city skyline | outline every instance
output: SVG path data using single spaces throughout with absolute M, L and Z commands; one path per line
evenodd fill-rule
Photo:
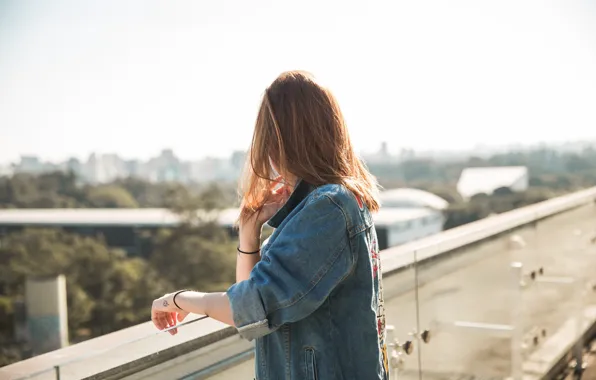
M 559 150 L 567 150 L 576 151 L 588 147 L 596 147 L 596 134 L 591 138 L 573 140 L 537 141 L 525 143 L 519 142 L 503 144 L 478 143 L 469 147 L 454 149 L 447 147 L 436 149 L 417 149 L 405 146 L 398 146 L 386 141 L 380 141 L 378 145 L 369 150 L 361 151 L 357 153 L 364 158 L 383 154 L 397 157 L 406 153 L 412 153 L 422 157 L 449 155 L 472 155 L 476 153 L 483 155 L 488 155 L 503 152 L 523 150 L 530 150 L 544 147 Z M 198 161 L 208 159 L 226 159 L 238 152 L 246 153 L 248 149 L 229 149 L 217 154 L 198 155 L 191 157 L 184 157 L 171 147 L 163 147 L 145 157 L 134 156 L 119 152 L 97 150 L 85 155 L 67 155 L 63 158 L 53 159 L 34 152 L 26 152 L 18 155 L 14 160 L 0 160 L 0 166 L 15 164 L 23 158 L 32 157 L 38 158 L 42 162 L 58 163 L 68 161 L 73 159 L 81 161 L 87 160 L 92 156 L 117 156 L 126 161 L 144 161 L 149 160 L 166 151 L 172 151 L 180 161 Z
M 366 4 L 332 1 L 322 3 L 308 0 L 301 7 L 267 0 L 211 2 L 115 2 L 56 1 L 40 3 L 25 0 L 0 2 L 0 162 L 16 161 L 22 155 L 35 154 L 54 161 L 74 156 L 84 158 L 95 152 L 112 152 L 128 157 L 147 159 L 167 146 L 190 161 L 205 156 L 223 157 L 248 147 L 260 97 L 267 84 L 280 72 L 290 69 L 310 70 L 337 94 L 358 152 L 374 152 L 382 141 L 390 141 L 392 149 L 439 150 L 465 150 L 484 143 L 495 145 L 589 139 L 594 138 L 596 84 L 596 5 L 588 1 L 539 0 L 486 3 L 466 0 L 415 2 L 372 1 Z
M 0 176 L 21 173 L 39 174 L 57 171 L 72 172 L 83 182 L 94 183 L 105 183 L 120 179 L 132 177 L 146 180 L 151 182 L 174 181 L 185 183 L 196 182 L 206 182 L 216 180 L 234 180 L 239 176 L 244 164 L 246 153 L 241 151 L 237 151 L 227 158 L 205 158 L 193 161 L 184 160 L 177 156 L 172 149 L 164 149 L 157 155 L 147 160 L 124 158 L 116 154 L 92 154 L 86 159 L 71 157 L 66 160 L 58 161 L 45 160 L 36 155 L 22 156 L 19 161 L 6 165 L 0 165 Z
M 490 154 L 497 152 L 533 149 L 540 147 L 558 148 L 564 146 L 596 146 L 596 132 L 594 135 L 583 139 L 575 140 L 568 140 L 564 139 L 549 141 L 516 142 L 501 144 L 493 144 L 480 142 L 466 147 L 455 148 L 451 149 L 447 146 L 441 148 L 433 149 L 415 148 L 407 146 L 399 146 L 380 140 L 376 146 L 372 146 L 371 149 L 358 151 L 358 154 L 363 157 L 375 155 L 381 151 L 385 144 L 388 155 L 398 156 L 405 151 L 409 151 L 414 152 L 423 156 L 449 154 L 471 154 L 475 152 Z M 44 156 L 36 152 L 24 152 L 8 160 L 0 160 L 0 165 L 6 165 L 13 164 L 24 157 L 39 157 L 41 161 L 54 162 L 60 162 L 74 159 L 83 161 L 94 155 L 116 155 L 125 160 L 148 160 L 163 151 L 175 151 L 177 157 L 184 161 L 194 161 L 208 159 L 221 159 L 228 158 L 236 152 L 245 152 L 249 149 L 226 149 L 221 151 L 217 154 L 194 155 L 190 157 L 184 157 L 180 155 L 172 147 L 166 146 L 152 152 L 147 152 L 148 156 L 139 157 L 130 155 L 125 152 L 120 152 L 101 150 L 92 151 L 87 154 L 78 155 L 74 154 L 70 155 L 66 154 L 63 157 L 55 158 Z
M 124 157 L 114 153 L 93 153 L 84 159 L 73 157 L 60 161 L 47 160 L 37 155 L 24 155 L 17 161 L 6 164 L 0 163 L 0 176 L 22 173 L 40 174 L 55 171 L 72 171 L 83 181 L 91 183 L 104 183 L 123 178 L 134 177 L 154 182 L 167 181 L 177 181 L 185 183 L 196 182 L 206 182 L 216 180 L 235 180 L 241 174 L 246 158 L 246 151 L 236 151 L 225 157 L 212 157 L 208 156 L 193 160 L 184 159 L 171 149 L 163 149 L 159 154 L 147 159 Z M 596 140 L 586 141 L 567 142 L 556 144 L 545 144 L 500 146 L 479 146 L 471 150 L 449 151 L 418 151 L 411 149 L 402 149 L 397 153 L 390 151 L 388 142 L 383 142 L 377 151 L 361 155 L 367 164 L 396 164 L 413 159 L 431 159 L 439 161 L 451 161 L 466 160 L 471 157 L 488 158 L 496 154 L 516 152 L 528 152 L 544 148 L 561 153 L 582 153 L 587 149 L 596 149 Z

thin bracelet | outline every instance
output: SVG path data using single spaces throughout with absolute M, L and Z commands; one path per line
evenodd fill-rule
M 191 290 L 184 289 L 177 292 L 173 295 L 173 299 L 172 300 L 175 306 L 179 309 L 184 311 L 176 302 L 176 296 L 181 293 L 186 292 Z
M 260 252 L 260 249 L 257 250 L 253 252 L 250 252 L 242 251 L 238 245 L 237 250 L 239 253 L 251 255 L 256 254 Z

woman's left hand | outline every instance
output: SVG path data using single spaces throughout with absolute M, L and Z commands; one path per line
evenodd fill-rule
M 176 326 L 177 322 L 182 322 L 183 320 L 189 313 L 180 309 L 174 304 L 173 299 L 174 293 L 169 293 L 153 301 L 151 313 L 151 318 L 154 324 L 159 330 L 163 330 L 167 328 Z M 173 329 L 168 332 L 172 335 L 176 335 L 178 329 Z

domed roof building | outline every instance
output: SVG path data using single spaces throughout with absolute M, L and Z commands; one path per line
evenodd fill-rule
M 445 199 L 426 191 L 410 188 L 399 188 L 381 192 L 379 196 L 381 203 L 381 209 L 373 215 L 380 249 L 385 249 L 438 233 L 442 231 L 445 218 L 443 211 L 450 205 Z
M 446 200 L 432 193 L 422 190 L 411 188 L 400 188 L 383 191 L 380 194 L 380 198 L 382 207 L 417 208 L 428 208 L 436 210 L 443 210 L 447 208 L 449 204 Z

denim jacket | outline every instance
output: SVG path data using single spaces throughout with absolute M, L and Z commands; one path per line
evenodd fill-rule
M 234 321 L 240 335 L 249 340 L 256 340 L 255 357 L 256 380 L 388 380 L 388 361 L 385 340 L 385 325 L 380 264 L 376 234 L 369 211 L 363 203 L 342 185 L 324 185 L 316 188 L 301 180 L 285 205 L 267 223 L 276 229 L 261 250 L 261 259 L 253 269 L 248 280 L 232 285 L 227 292 L 231 305 Z

